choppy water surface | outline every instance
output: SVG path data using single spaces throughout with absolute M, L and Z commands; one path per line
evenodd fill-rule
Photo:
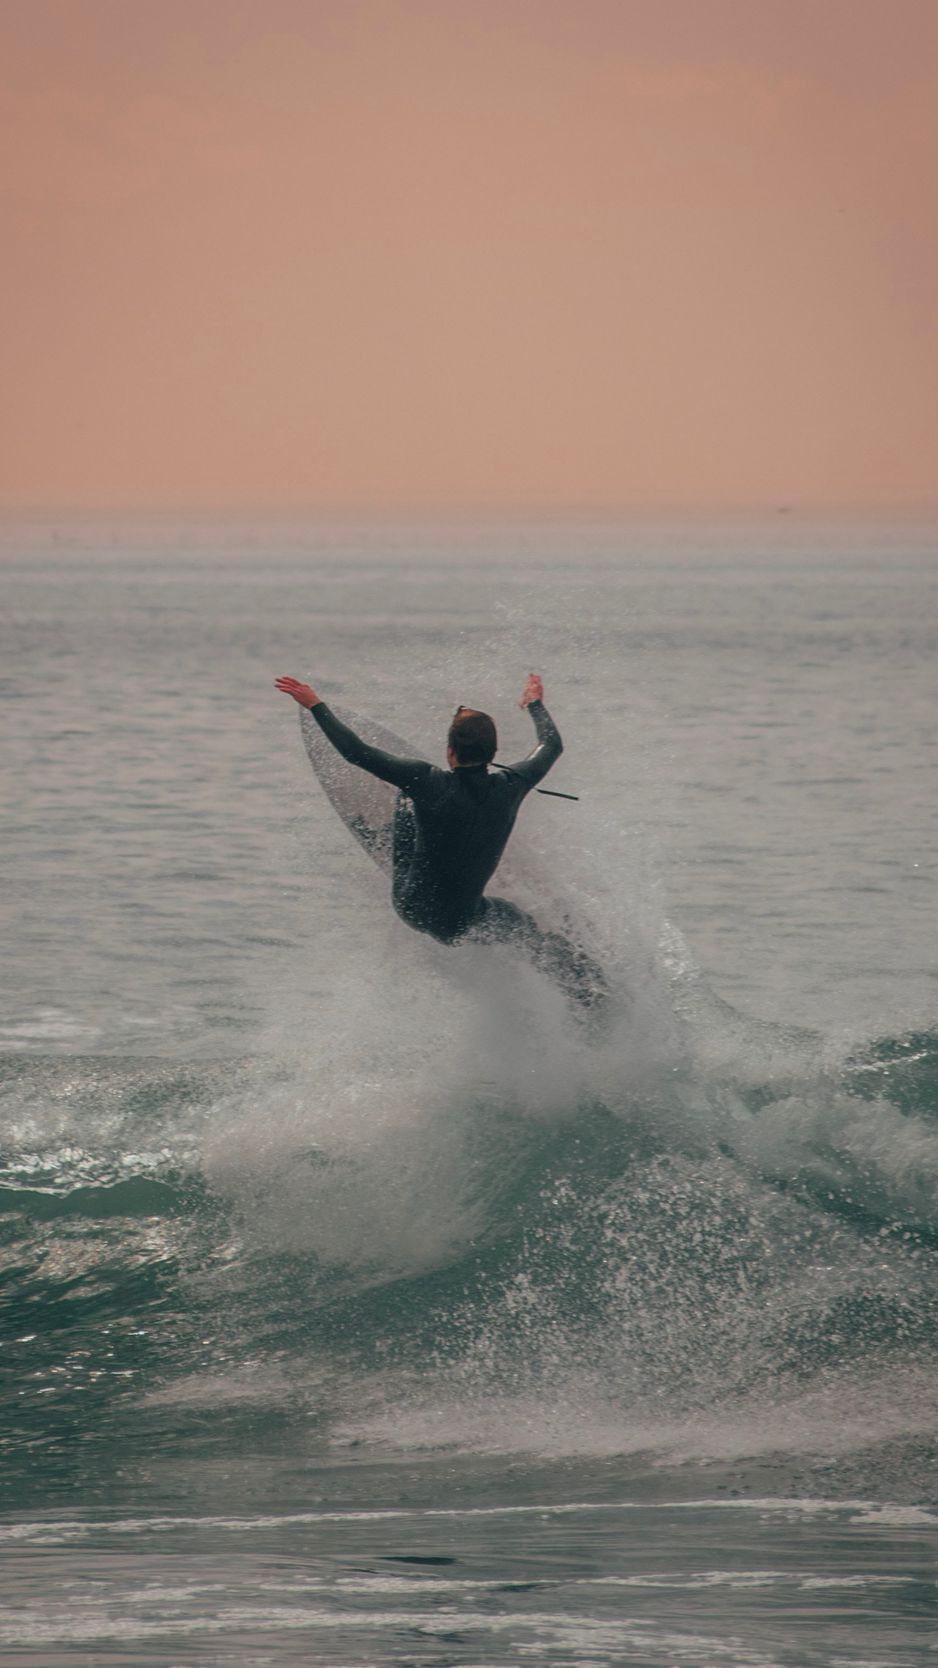
M 562 1664 L 913 1665 L 932 1660 L 936 1606 L 935 1398 L 938 1050 L 934 952 L 936 829 L 934 531 L 924 526 L 801 526 L 785 517 L 768 526 L 460 529 L 7 529 L 3 541 L 2 687 L 8 722 L 0 1150 L 3 1372 L 0 1657 L 4 1664 Z M 538 665 L 567 745 L 553 784 L 582 798 L 526 805 L 505 884 L 547 921 L 575 915 L 610 972 L 613 995 L 603 1026 L 584 1029 L 542 979 L 505 950 L 448 951 L 411 935 L 390 916 L 382 881 L 318 795 L 275 673 L 303 674 L 437 754 L 441 729 L 460 700 L 495 710 L 508 757 L 526 746 L 529 722 L 512 704 L 530 665 Z

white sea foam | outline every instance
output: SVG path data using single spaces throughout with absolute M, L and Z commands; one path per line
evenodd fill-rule
M 546 1501 L 534 1503 L 452 1507 L 425 1506 L 263 1513 L 248 1516 L 199 1514 L 132 1517 L 45 1518 L 0 1524 L 0 1542 L 31 1544 L 63 1544 L 75 1540 L 172 1534 L 197 1535 L 233 1534 L 250 1536 L 297 1527 L 336 1524 L 419 1524 L 423 1521 L 532 1518 L 544 1521 L 571 1516 L 709 1513 L 713 1511 L 783 1517 L 790 1520 L 841 1517 L 851 1523 L 929 1529 L 938 1523 L 938 1513 L 925 1507 L 847 1498 L 718 1495 L 684 1499 L 645 1499 Z M 777 1574 L 781 1580 L 784 1572 L 749 1572 L 745 1579 Z
M 764 1456 L 841 1456 L 911 1437 L 931 1435 L 938 1412 L 934 1375 L 929 1369 L 906 1373 L 899 1382 L 893 1374 L 843 1374 L 839 1381 L 773 1396 L 762 1387 L 756 1395 L 714 1401 L 707 1409 L 669 1416 L 663 1409 L 653 1413 L 641 1401 L 615 1405 L 604 1392 L 603 1375 L 571 1369 L 546 1398 L 542 1393 L 477 1395 L 443 1378 L 423 1393 L 387 1384 L 388 1402 L 383 1409 L 345 1424 L 346 1433 L 370 1442 L 418 1450 L 453 1449 L 483 1453 L 601 1456 L 642 1454 L 662 1466 L 754 1459 Z

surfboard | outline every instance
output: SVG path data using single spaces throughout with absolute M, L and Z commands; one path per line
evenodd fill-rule
M 392 865 L 392 829 L 398 790 L 345 760 L 326 737 L 308 709 L 300 708 L 300 721 L 304 745 L 311 765 L 333 807 L 346 826 L 377 866 L 390 876 Z M 367 743 L 400 757 L 420 758 L 420 752 L 382 725 L 345 708 L 332 705 L 331 710 Z

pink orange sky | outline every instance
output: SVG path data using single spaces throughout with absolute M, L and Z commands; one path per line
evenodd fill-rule
M 321 506 L 914 505 L 938 501 L 938 0 L 3 0 L 0 9 L 0 364 L 0 503 L 3 507 L 293 509 Z

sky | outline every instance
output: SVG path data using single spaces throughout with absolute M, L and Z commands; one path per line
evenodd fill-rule
M 342 507 L 919 506 L 938 502 L 938 0 L 0 0 L 0 508 L 279 511 Z

